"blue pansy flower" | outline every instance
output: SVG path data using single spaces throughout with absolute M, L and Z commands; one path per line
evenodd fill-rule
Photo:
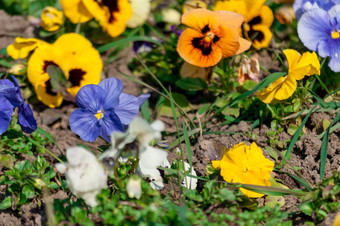
M 340 4 L 340 0 L 295 0 L 293 6 L 294 12 L 295 10 L 296 18 L 299 20 L 303 13 L 313 8 L 317 8 L 315 7 L 321 8 L 327 11 L 331 9 L 334 5 L 339 4 Z
M 0 104 L 1 102 L 0 111 L 0 135 L 5 132 L 8 128 L 10 123 L 14 108 L 17 107 L 18 109 L 18 123 L 23 131 L 27 133 L 31 133 L 37 129 L 37 124 L 33 114 L 32 110 L 29 105 L 25 103 L 23 97 L 22 99 L 21 93 L 18 82 L 14 76 L 12 76 L 14 83 L 7 79 L 0 80 Z
M 76 103 L 80 108 L 73 111 L 71 114 L 69 122 L 72 131 L 78 135 L 85 141 L 91 142 L 95 141 L 98 136 L 100 136 L 110 142 L 110 136 L 112 132 L 117 131 L 123 132 L 125 128 L 138 114 L 140 106 L 150 97 L 150 94 L 143 94 L 138 97 L 128 94 L 122 93 L 123 85 L 121 81 L 115 78 L 106 78 L 97 85 L 86 85 L 79 90 L 76 97 Z
M 298 34 L 301 40 L 305 46 L 311 50 L 318 52 L 319 55 L 324 58 L 329 56 L 330 60 L 329 63 L 329 67 L 335 72 L 340 72 L 340 13 L 338 13 L 334 10 L 327 11 L 323 9 L 319 8 L 315 8 L 304 13 L 301 17 L 298 23 Z

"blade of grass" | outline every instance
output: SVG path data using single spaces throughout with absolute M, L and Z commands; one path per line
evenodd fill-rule
M 231 107 L 243 99 L 254 93 L 259 90 L 263 89 L 263 88 L 277 80 L 279 78 L 285 75 L 287 73 L 285 72 L 277 72 L 270 75 L 263 80 L 258 84 L 251 90 L 244 93 L 235 98 L 233 102 L 224 106 L 217 111 L 216 110 L 216 114 L 217 114 L 223 111 L 225 108 L 230 107 Z
M 337 124 L 330 129 L 330 133 L 331 133 L 340 127 L 340 123 L 338 124 Z M 320 139 L 323 138 L 327 131 L 326 129 L 324 132 L 317 136 L 319 137 L 316 138 Z
M 119 71 L 118 73 L 119 73 L 123 76 L 131 80 L 132 81 L 133 81 L 150 89 L 154 91 L 165 98 L 170 101 L 170 98 L 166 95 L 159 91 L 153 87 L 144 82 L 137 79 L 133 77 L 123 73 Z M 184 110 L 175 102 L 174 103 L 179 110 L 180 110 L 182 114 L 186 116 L 186 118 L 190 120 L 191 122 L 190 118 Z
M 308 191 L 312 191 L 313 188 L 312 188 L 308 182 L 303 179 L 302 179 L 297 176 L 284 171 L 279 170 L 277 171 L 285 174 L 289 176 L 295 180 L 300 184 L 305 187 Z
M 145 63 L 137 53 L 137 58 L 139 61 L 148 72 L 153 78 L 161 87 L 168 96 L 170 96 L 169 91 L 165 88 L 161 82 L 153 72 L 149 69 Z M 182 109 L 183 112 L 185 112 L 185 114 L 184 114 L 193 126 L 193 128 L 196 128 L 196 126 L 192 120 L 186 113 L 186 112 Z M 187 121 L 184 119 L 185 122 L 188 127 L 189 129 L 190 127 Z M 177 104 L 176 106 L 178 106 Z
M 64 155 L 60 148 L 59 147 L 54 139 L 51 134 L 50 134 L 40 127 L 39 128 L 38 126 L 36 131 L 42 134 L 51 142 L 56 146 L 59 151 L 61 155 Z
M 313 75 L 317 78 L 317 79 L 321 85 L 325 90 L 328 94 L 329 92 L 329 91 L 326 86 L 322 81 L 320 77 L 316 74 Z
M 340 114 L 338 114 L 334 119 L 331 124 L 326 131 L 326 132 L 323 138 L 322 143 L 320 154 L 320 180 L 322 180 L 324 176 L 325 168 L 327 157 L 328 148 L 329 138 L 330 129 L 334 124 L 340 120 Z
M 192 152 L 190 143 L 187 129 L 184 123 L 183 124 L 182 126 L 183 130 L 183 134 L 186 146 L 188 157 L 188 159 L 190 167 L 189 172 L 193 171 L 192 170 Z
M 279 196 L 288 195 L 303 196 L 307 194 L 307 192 L 299 190 L 294 190 L 278 188 L 265 186 L 253 185 L 249 184 L 233 183 L 229 183 L 225 181 L 215 181 L 218 183 L 223 183 L 227 185 L 231 185 L 233 186 L 245 188 L 250 190 L 268 195 Z M 177 174 L 177 171 L 173 169 L 161 167 L 158 168 L 160 169 L 175 175 Z M 208 179 L 189 174 L 186 176 L 193 178 L 195 178 L 199 180 L 208 181 L 213 181 Z
M 101 46 L 96 49 L 100 52 L 98 53 L 102 53 L 108 50 L 126 43 L 138 41 L 147 41 L 155 44 L 161 46 L 162 44 L 158 41 L 154 39 L 148 37 L 142 36 L 132 36 L 134 37 L 129 37 L 118 40 L 112 42 Z
M 297 140 L 298 139 L 301 132 L 308 119 L 314 111 L 314 109 L 319 105 L 315 105 L 312 109 L 306 116 L 297 130 L 294 135 L 285 155 L 285 157 L 286 159 L 292 150 Z

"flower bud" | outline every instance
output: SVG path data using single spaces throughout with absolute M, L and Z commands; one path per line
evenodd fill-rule
M 46 30 L 52 32 L 58 30 L 63 23 L 63 13 L 60 11 L 52 7 L 47 7 L 42 11 L 41 18 L 41 26 Z

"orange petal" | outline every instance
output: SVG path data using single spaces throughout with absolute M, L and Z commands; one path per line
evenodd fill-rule
M 214 12 L 218 15 L 218 20 L 222 26 L 230 26 L 238 29 L 242 24 L 244 20 L 244 17 L 241 15 L 237 13 L 229 11 L 221 10 L 217 11 Z
M 231 27 L 221 26 L 220 29 L 221 32 L 218 34 L 217 35 L 220 39 L 215 43 L 222 51 L 223 57 L 228 57 L 232 56 L 236 54 L 240 47 L 239 40 L 239 34 L 237 30 Z
M 243 38 L 239 38 L 239 44 L 240 46 L 237 52 L 235 53 L 238 54 L 243 53 L 243 52 L 248 50 L 250 47 L 252 43 L 249 41 Z
M 201 67 L 208 67 L 216 65 L 222 58 L 222 52 L 220 48 L 216 45 L 212 43 L 210 48 L 201 48 L 195 47 L 193 43 L 194 39 L 198 39 L 204 36 L 198 31 L 190 28 L 186 28 L 183 32 L 179 38 L 177 46 L 177 50 L 180 56 L 187 62 L 193 65 Z
M 208 25 L 212 30 L 212 26 L 217 26 L 218 24 L 218 19 L 219 19 L 218 15 L 211 11 L 206 9 L 196 9 L 186 12 L 182 17 L 182 23 L 192 28 L 197 30 L 202 31 L 205 26 Z

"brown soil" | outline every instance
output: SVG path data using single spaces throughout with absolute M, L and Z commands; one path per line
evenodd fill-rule
M 224 146 L 227 150 L 240 142 L 245 142 L 247 145 L 254 141 L 258 146 L 262 148 L 266 157 L 272 159 L 265 150 L 268 139 L 267 134 L 268 128 L 265 124 L 261 128 L 256 128 L 252 131 L 250 129 L 251 125 L 241 121 L 238 125 L 225 126 L 221 127 L 216 123 L 210 131 L 227 131 L 236 133 L 232 135 L 227 134 L 219 135 L 204 135 L 198 138 L 198 143 L 192 144 L 193 158 L 193 166 L 199 176 L 206 175 L 206 166 L 211 163 L 211 159 L 217 158 L 222 154 L 214 151 Z M 314 187 L 319 183 L 319 172 L 320 158 L 319 153 L 321 145 L 321 141 L 316 137 L 321 133 L 320 129 L 315 129 L 321 120 L 326 119 L 330 120 L 335 116 L 322 113 L 314 113 L 306 126 L 306 131 L 302 138 L 296 143 L 289 161 L 289 165 L 300 167 L 299 171 L 306 180 Z M 76 107 L 74 104 L 65 102 L 59 109 L 48 109 L 42 106 L 33 106 L 35 116 L 39 126 L 53 135 L 59 147 L 65 153 L 66 148 L 79 144 L 85 144 L 93 150 L 106 143 L 98 138 L 94 143 L 88 143 L 81 140 L 70 130 L 68 121 L 71 113 Z M 21 212 L 10 210 L 0 211 L 0 225 L 46 225 L 47 219 L 45 212 L 44 205 L 40 208 L 35 201 L 21 207 Z M 29 24 L 23 17 L 16 16 L 12 17 L 0 10 L 0 24 L 5 25 L 0 27 L 0 49 L 5 47 L 13 42 L 15 36 L 28 37 L 33 37 L 34 27 Z M 113 76 L 122 80 L 124 84 L 124 92 L 129 94 L 138 95 L 141 89 L 138 85 L 123 76 L 119 75 L 118 71 L 128 74 L 131 74 L 126 65 L 132 57 L 130 49 L 123 49 L 127 52 L 114 62 L 105 66 L 104 71 L 107 76 L 103 74 L 103 78 Z M 330 135 L 328 158 L 326 166 L 326 177 L 330 176 L 332 171 L 337 169 L 340 164 L 340 148 L 339 129 Z M 284 173 L 275 173 L 275 178 L 282 181 L 290 189 L 301 189 L 302 187 L 295 181 Z M 292 196 L 286 196 L 283 209 L 291 212 L 297 210 L 297 206 L 300 202 L 299 198 Z M 166 131 L 176 132 L 173 119 L 170 118 L 160 117 L 166 123 Z M 285 131 L 279 134 L 279 140 L 284 142 L 292 137 Z M 68 196 L 64 191 L 59 191 L 51 196 L 54 198 L 64 198 Z M 174 149 L 169 151 L 169 160 L 171 161 L 178 157 Z M 335 214 L 330 214 L 328 218 L 325 220 L 324 225 L 331 225 Z M 55 154 L 60 155 L 58 148 L 51 144 L 48 148 Z M 299 216 L 292 220 L 297 224 L 303 224 L 304 218 Z M 0 186 L 0 203 L 3 199 L 5 186 Z M 293 174 L 295 174 L 289 167 L 285 166 L 281 170 Z M 250 131 L 258 137 L 254 140 L 249 135 Z M 51 163 L 55 160 L 49 156 L 44 155 Z M 167 137 L 169 142 L 173 141 L 174 137 Z M 270 67 L 277 67 L 277 66 L 267 62 Z M 266 60 L 273 62 L 270 58 Z M 263 57 L 259 62 L 264 61 Z

